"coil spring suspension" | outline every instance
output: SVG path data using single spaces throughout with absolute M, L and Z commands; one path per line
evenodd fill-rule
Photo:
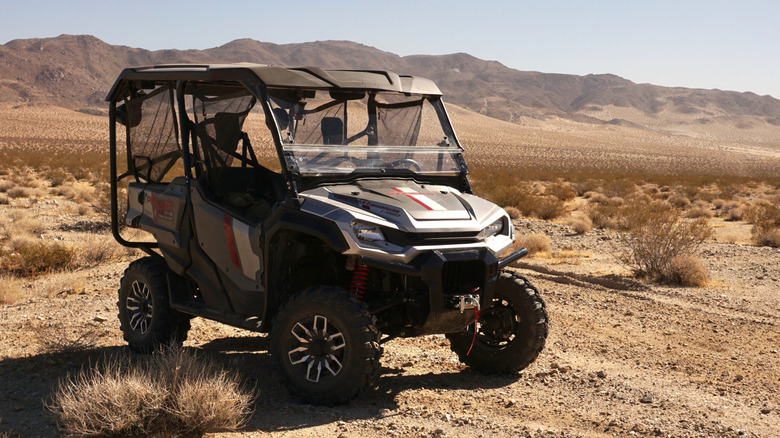
M 364 299 L 370 268 L 365 265 L 355 265 L 350 285 L 350 293 L 355 294 L 362 302 Z

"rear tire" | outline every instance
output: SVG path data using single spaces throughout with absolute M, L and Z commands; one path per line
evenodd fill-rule
M 125 340 L 133 350 L 143 353 L 150 353 L 162 345 L 181 345 L 186 338 L 190 325 L 189 316 L 170 308 L 169 301 L 169 294 L 166 275 L 169 269 L 162 259 L 151 257 L 144 257 L 131 263 L 125 271 L 120 283 L 118 304 L 120 325 Z
M 471 325 L 464 331 L 445 335 L 450 341 L 452 350 L 458 355 L 461 362 L 480 372 L 488 374 L 516 373 L 534 362 L 544 347 L 548 332 L 548 315 L 543 301 L 535 287 L 523 277 L 513 272 L 501 272 L 496 282 L 496 288 L 492 304 L 483 306 L 479 319 L 479 330 L 473 344 L 475 323 Z
M 361 389 L 371 384 L 378 375 L 380 354 L 379 333 L 365 304 L 341 288 L 326 286 L 316 286 L 304 290 L 293 296 L 280 310 L 276 316 L 270 336 L 270 351 L 278 369 L 287 382 L 292 393 L 306 402 L 321 405 L 335 405 L 345 403 L 357 395 Z

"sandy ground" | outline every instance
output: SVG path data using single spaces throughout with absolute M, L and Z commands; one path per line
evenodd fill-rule
M 443 336 L 395 340 L 384 345 L 383 374 L 376 386 L 346 406 L 328 408 L 306 405 L 292 399 L 271 368 L 267 337 L 196 318 L 186 346 L 200 349 L 227 366 L 237 369 L 258 392 L 253 418 L 241 432 L 214 435 L 223 437 L 244 436 L 298 437 L 479 436 L 661 436 L 665 437 L 734 436 L 780 436 L 780 250 L 713 242 L 705 245 L 703 255 L 713 277 L 707 288 L 688 288 L 651 285 L 634 280 L 614 261 L 611 232 L 595 230 L 583 236 L 573 235 L 565 225 L 523 220 L 515 223 L 519 232 L 544 232 L 554 241 L 551 253 L 524 260 L 515 268 L 538 286 L 547 303 L 552 323 L 547 345 L 537 362 L 518 375 L 483 376 L 460 364 Z M 38 296 L 28 289 L 16 304 L 0 306 L 0 431 L 26 437 L 57 436 L 56 419 L 44 408 L 59 380 L 104 357 L 125 349 L 115 313 L 116 289 L 127 259 L 82 272 L 83 288 L 73 288 L 58 275 L 39 280 L 47 283 L 52 297 Z

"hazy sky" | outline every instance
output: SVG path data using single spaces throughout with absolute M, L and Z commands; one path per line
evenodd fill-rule
M 240 37 L 281 44 L 322 40 L 350 40 L 400 55 L 466 52 L 483 59 L 496 60 L 515 69 L 568 74 L 613 73 L 638 83 L 747 91 L 780 97 L 780 0 L 703 1 L 627 0 L 613 1 L 587 0 L 489 1 L 328 1 L 206 1 L 194 0 L 185 2 L 85 0 L 29 1 L 0 0 L 0 44 L 19 38 L 51 37 L 63 34 L 91 34 L 108 43 L 150 49 L 203 49 L 218 46 Z

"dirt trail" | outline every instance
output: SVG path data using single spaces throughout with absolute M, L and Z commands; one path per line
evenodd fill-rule
M 321 437 L 450 436 L 669 436 L 678 437 L 719 436 L 780 436 L 780 250 L 709 242 L 704 249 L 705 260 L 714 274 L 709 288 L 661 287 L 628 279 L 610 256 L 608 233 L 593 231 L 584 236 L 570 235 L 566 226 L 537 222 L 517 222 L 518 232 L 543 232 L 553 237 L 552 255 L 523 261 L 518 270 L 539 287 L 547 303 L 552 325 L 547 347 L 537 362 L 517 376 L 482 376 L 459 364 L 443 335 L 387 342 L 382 362 L 383 374 L 376 387 L 346 406 L 327 408 L 304 405 L 290 397 L 271 369 L 266 337 L 197 319 L 185 345 L 201 349 L 226 365 L 238 368 L 259 393 L 253 418 L 243 431 L 215 436 Z M 61 293 L 51 298 L 27 297 L 17 304 L 0 308 L 0 432 L 10 430 L 22 436 L 56 436 L 55 420 L 43 408 L 58 380 L 91 362 L 124 349 L 115 314 L 115 288 L 125 262 L 102 266 L 89 272 L 89 283 L 83 293 Z M 565 257 L 555 254 L 564 248 L 570 253 Z

